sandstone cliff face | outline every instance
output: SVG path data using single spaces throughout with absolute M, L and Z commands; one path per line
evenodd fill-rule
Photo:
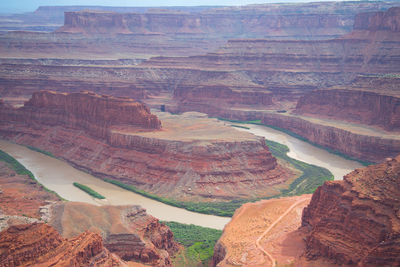
M 241 91 L 245 88 L 241 87 L 240 89 L 224 85 L 219 86 L 217 85 L 190 86 L 181 86 L 174 90 L 174 98 L 180 100 L 180 105 L 184 105 L 185 102 L 195 106 L 197 102 L 200 103 L 206 103 L 210 105 L 231 107 L 237 105 L 256 105 L 269 106 L 273 104 L 272 95 L 270 92 L 262 90 L 256 91 L 251 89 L 260 89 L 255 86 L 247 91 Z
M 382 95 L 377 93 L 352 90 L 318 90 L 307 94 L 299 99 L 296 108 L 296 113 L 301 114 L 310 115 L 318 117 L 324 117 L 353 122 L 361 124 L 374 125 L 380 126 L 388 130 L 400 130 L 400 97 Z
M 392 7 L 386 12 L 375 12 L 361 13 L 356 15 L 354 23 L 354 29 L 357 30 L 383 31 L 400 32 L 400 7 Z
M 100 10 L 92 11 L 74 11 L 66 10 L 64 24 L 57 32 L 75 32 L 95 34 L 103 33 L 153 33 L 174 34 L 179 33 L 192 34 L 205 33 L 209 35 L 217 34 L 221 36 L 262 37 L 268 36 L 294 39 L 303 37 L 307 39 L 335 37 L 350 31 L 354 22 L 354 15 L 359 12 L 363 12 L 390 7 L 390 3 L 364 3 L 360 4 L 348 3 L 335 3 L 313 4 L 302 3 L 293 5 L 281 4 L 268 4 L 253 6 L 214 8 L 202 9 L 198 7 L 182 11 L 167 9 L 159 9 L 147 10 L 144 14 L 137 10 L 132 10 L 138 13 L 116 13 L 120 12 L 133 12 L 129 9 L 110 12 L 112 8 L 104 8 L 104 12 Z
M 126 261 L 134 261 L 139 262 L 153 266 L 171 266 L 171 256 L 178 250 L 178 246 L 173 238 L 173 234 L 169 228 L 161 223 L 155 218 L 147 214 L 145 210 L 138 206 L 96 206 L 88 204 L 72 202 L 58 204 L 52 207 L 52 217 L 50 224 L 56 228 L 64 238 L 69 238 L 75 236 L 79 233 L 88 229 L 93 232 L 100 234 L 103 238 L 105 247 L 111 252 L 116 254 L 122 259 Z M 96 220 L 91 219 L 96 217 Z
M 362 169 L 358 169 L 345 176 L 343 181 L 333 181 L 327 182 L 314 193 L 310 205 L 303 212 L 302 225 L 308 229 L 309 234 L 306 240 L 306 254 L 309 259 L 324 257 L 330 259 L 338 264 L 347 264 L 353 266 L 375 266 L 379 265 L 390 266 L 398 266 L 400 262 L 398 251 L 400 225 L 399 206 L 400 192 L 399 188 L 400 168 L 400 156 L 386 160 L 382 163 Z
M 121 13 L 84 11 L 74 12 L 66 12 L 64 26 L 57 30 L 57 32 L 101 34 L 122 33 L 126 34 L 133 33 L 155 33 L 174 34 L 179 33 L 194 34 L 198 33 L 217 34 L 224 36 L 241 35 L 259 35 L 263 36 L 267 35 L 306 35 L 311 36 L 338 35 L 349 31 L 353 23 L 351 15 L 345 14 L 267 14 L 256 9 L 252 10 L 254 12 L 233 12 L 228 9 L 226 10 L 221 9 L 209 12 L 197 13 L 186 13 L 170 11 L 166 12 L 148 12 L 143 14 L 135 13 Z M 304 32 L 307 27 L 308 33 Z M 299 30 L 296 34 L 294 30 Z
M 400 140 L 397 138 L 384 138 L 378 135 L 373 136 L 357 133 L 357 131 L 350 131 L 335 127 L 312 122 L 298 117 L 281 115 L 279 114 L 264 114 L 262 117 L 262 122 L 267 125 L 271 125 L 290 130 L 290 131 L 303 137 L 312 142 L 354 157 L 360 159 L 375 162 L 379 162 L 388 157 L 393 157 L 400 153 Z
M 18 120 L 52 126 L 57 125 L 83 130 L 96 137 L 105 138 L 109 135 L 110 128 L 120 126 L 127 126 L 152 130 L 161 128 L 161 123 L 156 116 L 151 114 L 148 108 L 144 105 L 129 99 L 117 98 L 106 96 L 101 96 L 90 92 L 78 93 L 59 93 L 48 91 L 40 91 L 32 95 L 32 97 L 19 111 L 22 115 Z
M 12 226 L 0 234 L 0 266 L 60 266 L 119 266 L 119 261 L 110 254 L 103 246 L 101 236 L 89 232 L 85 232 L 76 237 L 67 240 L 62 238 L 53 228 L 45 224 L 29 224 L 25 225 Z

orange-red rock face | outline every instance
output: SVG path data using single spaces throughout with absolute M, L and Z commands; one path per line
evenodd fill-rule
M 153 130 L 161 128 L 161 123 L 156 116 L 151 114 L 148 108 L 144 105 L 129 99 L 117 98 L 106 96 L 101 96 L 90 92 L 80 93 L 72 93 L 70 94 L 47 91 L 41 91 L 33 94 L 31 99 L 18 111 L 21 117 L 16 120 L 52 126 L 59 125 L 85 131 L 90 134 L 96 137 L 105 138 L 109 135 L 110 128 L 115 127 L 128 126 L 140 129 L 146 129 Z
M 85 232 L 76 237 L 67 240 L 62 238 L 53 228 L 45 224 L 29 224 L 25 225 L 12 226 L 0 233 L 0 266 L 100 266 L 119 266 L 119 261 L 110 254 L 103 246 L 102 239 L 100 235 L 88 232 Z
M 309 233 L 306 242 L 307 246 L 306 251 L 307 258 L 312 260 L 322 257 L 328 258 L 339 264 L 366 266 L 399 266 L 400 258 L 398 253 L 400 236 L 400 217 L 399 213 L 400 201 L 400 156 L 379 164 L 356 170 L 345 176 L 343 181 L 327 182 L 314 193 L 310 205 L 303 212 L 302 225 L 308 229 Z
M 309 115 L 318 117 L 335 119 L 353 122 L 360 124 L 375 125 L 385 128 L 387 130 L 400 130 L 400 97 L 384 95 L 372 92 L 351 90 L 318 90 L 307 94 L 299 99 L 296 108 L 296 113 L 305 115 Z

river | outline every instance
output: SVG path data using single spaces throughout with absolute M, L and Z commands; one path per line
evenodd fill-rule
M 84 202 L 99 205 L 139 205 L 145 208 L 148 213 L 161 220 L 168 221 L 175 221 L 180 223 L 191 224 L 222 230 L 231 218 L 203 214 L 192 212 L 165 204 L 142 196 L 109 183 L 103 181 L 89 174 L 74 168 L 66 162 L 29 149 L 26 147 L 9 142 L 0 140 L 0 149 L 11 155 L 35 175 L 38 181 L 49 189 L 55 191 L 62 197 L 70 201 Z M 88 186 L 105 197 L 107 198 L 103 200 L 96 199 L 72 185 L 74 181 Z
M 342 180 L 344 175 L 345 175 L 357 168 L 361 168 L 363 167 L 358 161 L 349 160 L 307 143 L 280 131 L 265 126 L 250 124 L 242 124 L 251 129 L 236 128 L 239 130 L 247 131 L 256 135 L 264 137 L 269 140 L 274 141 L 286 145 L 290 151 L 286 154 L 292 158 L 311 164 L 326 168 L 333 174 L 335 180 Z
M 35 175 L 39 182 L 51 190 L 55 191 L 62 197 L 70 201 L 76 201 L 89 203 L 97 205 L 140 205 L 146 209 L 148 213 L 162 220 L 169 221 L 175 221 L 180 223 L 191 224 L 218 229 L 222 229 L 229 222 L 230 218 L 201 214 L 174 207 L 142 196 L 106 182 L 80 170 L 74 168 L 66 162 L 29 149 L 23 146 L 6 141 L 0 140 L 0 149 L 6 152 L 15 158 Z M 331 171 L 337 180 L 342 179 L 342 176 L 355 169 L 363 166 L 357 162 L 348 160 L 311 145 L 284 133 L 267 127 L 249 124 L 249 130 L 236 128 L 234 129 L 244 130 L 265 138 L 274 141 L 287 145 L 290 149 L 289 156 L 296 159 L 312 164 L 324 167 Z M 86 185 L 107 198 L 103 200 L 99 200 L 92 197 L 74 186 L 72 182 L 78 182 Z

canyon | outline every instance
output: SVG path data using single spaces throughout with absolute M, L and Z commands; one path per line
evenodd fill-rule
M 161 196 L 182 200 L 196 200 L 209 201 L 213 199 L 228 200 L 236 198 L 246 198 L 273 195 L 279 193 L 279 188 L 286 186 L 297 177 L 296 173 L 279 164 L 269 151 L 263 138 L 235 130 L 214 119 L 210 119 L 201 114 L 171 115 L 162 112 L 158 113 L 162 122 L 143 105 L 130 99 L 99 95 L 87 92 L 77 93 L 61 93 L 42 91 L 33 94 L 32 98 L 23 107 L 15 108 L 3 103 L 0 114 L 1 137 L 22 144 L 36 147 L 50 152 L 66 160 L 75 166 L 90 172 L 101 178 L 111 178 Z
M 272 155 L 279 144 L 267 146 L 264 138 L 251 133 L 266 125 L 343 156 L 355 158 L 364 164 L 377 163 L 364 168 L 351 164 L 352 172 L 344 176 L 343 181 L 327 181 L 314 194 L 267 199 L 239 207 L 215 247 L 212 266 L 382 266 L 399 265 L 399 197 L 400 164 L 400 8 L 396 1 L 300 3 L 299 4 L 261 4 L 240 7 L 40 7 L 33 13 L 0 16 L 0 139 L 40 149 L 103 181 L 104 178 L 135 187 L 138 190 L 162 200 L 209 205 L 224 204 L 273 197 L 288 189 L 301 173 L 286 161 Z M 26 175 L 15 173 L 7 164 L 0 162 L 0 265 L 31 265 L 32 263 L 80 266 L 90 264 L 99 266 L 135 265 L 174 266 L 174 257 L 184 250 L 175 240 L 170 229 L 139 206 L 115 206 L 111 199 L 93 201 L 93 204 L 63 201 Z M 335 174 L 335 180 L 342 180 L 343 173 Z M 222 121 L 208 116 L 232 120 Z M 32 251 L 40 251 L 37 259 Z M 11 247 L 11 240 L 19 240 Z
M 399 8 L 390 6 L 390 2 L 368 3 L 361 2 L 319 5 L 315 4 L 287 5 L 263 5 L 255 7 L 248 6 L 237 10 L 230 8 L 212 8 L 193 13 L 174 10 L 154 10 L 143 13 L 119 13 L 112 10 L 82 11 L 67 10 L 64 26 L 49 34 L 62 43 L 50 45 L 47 40 L 48 33 L 41 33 L 37 44 L 20 42 L 30 42 L 36 38 L 33 33 L 10 32 L 2 37 L 5 44 L 0 66 L 0 93 L 3 98 L 20 105 L 39 89 L 78 92 L 83 88 L 104 94 L 133 97 L 142 101 L 154 109 L 164 105 L 167 111 L 178 113 L 196 111 L 230 119 L 263 120 L 272 126 L 281 127 L 291 131 L 282 120 L 291 121 L 297 125 L 296 133 L 312 142 L 365 161 L 377 162 L 400 152 L 398 141 L 395 137 L 399 135 L 398 120 L 398 79 L 398 26 Z M 246 16 L 252 17 L 255 11 L 265 15 L 254 23 L 268 22 L 277 11 L 280 23 L 270 22 L 271 28 L 252 25 L 250 30 L 231 26 L 236 24 L 230 20 L 242 18 L 243 25 L 248 25 Z M 310 37 L 289 35 L 290 30 L 300 34 L 307 25 L 311 24 L 328 31 L 330 23 L 336 29 L 336 22 L 347 27 L 323 38 L 310 32 Z M 348 136 L 342 144 L 338 145 L 319 134 L 319 130 L 309 131 L 310 127 L 321 129 L 325 136 L 334 135 L 335 140 Z M 217 23 L 207 18 L 231 12 L 242 16 L 220 16 L 225 22 Z M 125 50 L 131 34 L 138 35 L 133 45 L 136 52 Z M 229 24 L 230 29 L 224 29 L 225 38 L 212 33 L 222 29 L 209 25 L 219 25 L 224 27 Z M 52 48 L 69 50 L 63 57 L 53 55 Z M 319 18 L 320 24 L 312 20 L 313 15 L 326 17 L 326 22 Z M 358 130 L 346 126 L 342 122 L 357 123 Z M 115 34 L 118 34 L 118 43 L 102 42 L 106 38 L 116 41 Z M 105 43 L 106 49 L 99 46 L 89 47 L 91 43 Z M 262 33 L 263 29 L 274 29 L 274 34 Z M 330 21 L 328 14 L 336 14 L 335 23 Z M 293 15 L 293 7 L 302 12 L 297 17 Z M 387 104 L 392 106 L 390 113 L 381 106 Z M 270 115 L 271 111 L 293 116 Z M 376 130 L 382 138 L 369 135 Z M 176 34 L 192 35 L 179 39 Z M 12 51 L 17 51 L 19 56 L 11 56 Z M 344 12 L 341 5 L 351 8 Z M 329 127 L 319 122 L 326 120 Z M 102 34 L 106 28 L 111 34 Z M 86 39 L 83 47 L 78 43 Z M 283 22 L 290 17 L 293 22 Z M 24 47 L 36 49 L 24 51 Z M 373 112 L 366 110 L 372 105 Z M 248 33 L 245 37 L 239 30 Z M 62 38 L 69 38 L 68 44 Z M 345 104 L 337 105 L 343 99 Z M 208 47 L 208 51 L 198 47 Z

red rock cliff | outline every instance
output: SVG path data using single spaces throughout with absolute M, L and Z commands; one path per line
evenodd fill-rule
M 328 181 L 314 193 L 310 205 L 303 210 L 302 225 L 308 229 L 309 233 L 306 242 L 307 246 L 306 254 L 309 259 L 315 259 L 321 257 L 328 258 L 338 264 L 343 264 L 363 266 L 398 266 L 400 262 L 399 252 L 400 232 L 400 155 L 380 164 L 356 170 L 345 176 L 343 181 Z
M 314 38 L 319 38 L 327 36 L 336 36 L 350 31 L 353 23 L 354 8 L 344 14 L 336 10 L 319 10 L 315 13 L 299 12 L 286 7 L 274 7 L 261 6 L 257 7 L 245 7 L 239 12 L 228 8 L 211 10 L 203 12 L 189 13 L 170 10 L 156 11 L 155 10 L 145 13 L 124 13 L 92 11 L 65 12 L 64 26 L 58 29 L 56 32 L 103 34 L 121 33 L 125 34 L 134 33 L 153 33 L 174 34 L 178 33 L 193 34 L 217 34 L 221 36 L 243 35 L 254 36 L 292 36 L 296 38 L 303 36 Z
M 400 32 L 400 7 L 391 7 L 388 11 L 384 12 L 370 12 L 357 14 L 355 18 L 354 25 L 354 29 L 357 30 L 383 31 Z
M 61 125 L 85 131 L 90 134 L 97 137 L 106 138 L 109 134 L 110 128 L 120 126 L 128 126 L 132 127 L 152 130 L 161 128 L 161 123 L 156 116 L 151 114 L 149 110 L 145 105 L 128 98 L 118 98 L 109 96 L 99 95 L 90 92 L 72 93 L 60 93 L 49 91 L 40 91 L 33 94 L 31 99 L 22 108 L 17 111 L 18 120 L 22 120 L 26 122 L 32 122 L 50 126 Z
M 119 266 L 119 261 L 112 256 L 103 246 L 102 239 L 100 235 L 88 232 L 85 232 L 76 237 L 67 240 L 61 237 L 54 228 L 45 224 L 29 224 L 25 225 L 12 226 L 0 233 L 0 266 L 33 266 L 31 265 L 45 266 Z
M 318 117 L 324 117 L 353 122 L 361 124 L 376 125 L 380 126 L 388 130 L 400 130 L 400 98 L 394 96 L 382 95 L 378 93 L 353 90 L 317 90 L 307 94 L 299 99 L 296 108 L 296 113 L 310 115 Z

